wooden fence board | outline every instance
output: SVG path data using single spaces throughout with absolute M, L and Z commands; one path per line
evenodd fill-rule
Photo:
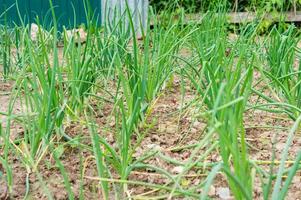
M 301 11 L 296 11 L 298 12 L 294 12 L 274 13 L 269 13 L 262 16 L 255 14 L 257 13 L 251 12 L 234 12 L 226 14 L 227 20 L 231 23 L 245 23 L 254 21 L 256 19 L 264 19 L 271 20 L 276 22 L 281 20 L 281 19 L 286 22 L 301 22 Z M 201 21 L 204 15 L 205 14 L 190 14 L 185 16 L 185 22 L 190 23 L 188 22 L 192 22 L 196 23 Z

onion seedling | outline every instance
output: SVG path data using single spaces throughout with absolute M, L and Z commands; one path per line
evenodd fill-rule
M 209 123 L 213 126 L 220 124 L 216 131 L 219 137 L 219 149 L 223 162 L 222 170 L 225 174 L 228 180 L 230 188 L 236 199 L 252 199 L 252 186 L 251 173 L 245 136 L 245 132 L 243 122 L 243 116 L 251 89 L 253 74 L 253 69 L 254 55 L 248 51 L 250 34 L 245 33 L 241 35 L 235 43 L 230 52 L 226 52 L 228 47 L 225 22 L 223 16 L 221 15 L 214 18 L 210 17 L 210 21 L 205 17 L 203 25 L 205 28 L 196 33 L 191 39 L 193 48 L 198 56 L 200 64 L 196 66 L 190 65 L 191 70 L 186 70 L 186 73 L 206 106 L 208 111 L 201 115 L 209 117 Z M 215 23 L 211 24 L 212 20 Z
M 273 28 L 270 34 L 270 38 L 271 39 L 267 40 L 266 48 L 267 66 L 260 68 L 261 73 L 269 82 L 267 86 L 274 95 L 271 97 L 262 91 L 260 91 L 253 89 L 255 93 L 259 95 L 262 98 L 267 101 L 266 105 L 254 106 L 257 108 L 262 108 L 266 106 L 276 106 L 278 107 L 291 118 L 294 120 L 298 117 L 301 111 L 301 80 L 300 82 L 301 73 L 300 60 L 298 66 L 296 66 L 296 58 L 299 57 L 299 48 L 297 48 L 297 44 L 299 40 L 297 36 L 296 29 L 294 26 L 290 26 L 287 30 L 281 33 L 275 28 Z M 273 108 L 268 110 L 273 111 Z

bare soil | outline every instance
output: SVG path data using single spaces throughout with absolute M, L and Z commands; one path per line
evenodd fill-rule
M 175 78 L 171 86 L 167 86 L 154 105 L 152 114 L 146 120 L 149 127 L 141 127 L 141 131 L 145 136 L 133 155 L 135 159 L 153 150 L 158 150 L 164 155 L 184 163 L 191 156 L 193 149 L 186 146 L 196 144 L 204 135 L 207 124 L 205 120 L 200 118 L 195 118 L 197 106 L 188 110 L 180 110 L 195 98 L 194 93 L 188 86 L 183 97 L 181 91 L 180 80 Z M 27 170 L 17 153 L 12 151 L 9 155 L 9 163 L 12 167 L 13 177 L 13 187 L 9 199 L 23 199 L 28 192 L 28 199 L 47 199 L 47 188 L 55 198 L 59 200 L 68 199 L 68 193 L 65 187 L 64 179 L 49 150 L 38 165 L 38 169 L 34 172 Z M 277 160 L 280 160 L 280 156 L 284 148 L 289 130 L 293 122 L 284 115 L 278 115 L 256 110 L 245 112 L 245 124 L 249 149 L 250 159 L 260 161 L 257 163 L 267 169 L 272 156 L 273 147 L 274 145 Z M 63 152 L 60 158 L 70 180 L 71 188 L 77 200 L 81 197 L 85 199 L 100 199 L 101 193 L 97 179 L 97 173 L 95 161 L 92 152 L 72 144 L 68 144 L 61 138 L 56 138 L 57 146 L 63 145 Z M 116 145 L 114 139 L 112 131 L 115 125 L 111 113 L 114 105 L 107 103 L 100 105 L 95 100 L 91 99 L 92 106 L 95 106 L 95 110 L 98 114 L 96 120 L 100 128 L 98 133 L 106 138 L 111 145 Z M 168 183 L 168 179 L 151 169 L 146 170 L 136 170 L 131 173 L 130 180 L 134 180 L 163 185 Z M 73 138 L 77 138 L 84 144 L 91 145 L 90 136 L 86 127 L 77 122 L 71 122 L 65 125 L 66 133 Z M 181 183 L 183 187 L 189 188 L 197 185 L 206 178 L 209 169 L 192 168 L 184 177 Z M 233 199 L 232 195 L 226 198 L 224 194 L 228 189 L 225 177 L 219 174 L 210 190 L 209 194 L 212 199 Z M 7 112 L 9 105 L 10 95 L 13 90 L 13 82 L 0 81 L 0 112 Z M 159 191 L 141 186 L 129 186 L 129 195 L 138 199 L 166 194 Z M 154 165 L 167 171 L 171 174 L 177 174 L 181 172 L 182 168 L 163 159 L 159 156 L 155 156 L 145 162 Z M 301 172 L 297 173 L 286 199 L 296 200 L 301 199 Z M 0 163 L 0 199 L 8 199 L 8 193 L 9 189 L 1 174 L 6 174 L 5 169 Z M 291 162 L 300 150 L 301 136 L 298 132 L 290 149 L 289 155 Z M 11 142 L 23 133 L 17 122 L 12 121 Z M 256 180 L 254 191 L 254 199 L 262 199 L 262 192 L 260 182 Z M 208 163 L 222 160 L 215 149 L 207 158 Z M 18 114 L 22 113 L 20 102 L 16 101 L 13 113 Z M 0 114 L 0 120 L 2 127 L 6 127 L 7 117 Z M 139 138 L 136 134 L 132 139 L 134 144 Z M 205 154 L 206 149 L 201 149 L 199 155 Z M 0 155 L 3 156 L 3 147 L 0 146 Z M 256 97 L 252 97 L 250 102 L 256 101 Z M 17 144 L 20 149 L 23 144 Z M 30 184 L 26 189 L 26 182 Z M 183 199 L 175 197 L 172 199 Z M 4 142 L 0 140 L 0 145 Z

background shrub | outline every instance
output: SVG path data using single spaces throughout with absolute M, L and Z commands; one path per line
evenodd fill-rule
M 298 9 L 301 7 L 301 0 L 150 0 L 151 4 L 156 11 L 161 11 L 167 8 L 182 8 L 189 12 L 197 12 L 210 10 L 214 10 L 222 5 L 229 11 L 276 11 L 293 11 L 295 8 Z

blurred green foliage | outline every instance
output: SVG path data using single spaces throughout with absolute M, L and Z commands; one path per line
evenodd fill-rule
M 301 8 L 301 0 L 149 0 L 154 9 L 159 12 L 163 10 L 169 9 L 173 9 L 182 8 L 189 12 L 198 12 L 202 11 L 215 10 L 221 7 L 225 8 L 229 11 L 263 11 L 267 12 L 274 11 L 290 11 L 297 10 Z

